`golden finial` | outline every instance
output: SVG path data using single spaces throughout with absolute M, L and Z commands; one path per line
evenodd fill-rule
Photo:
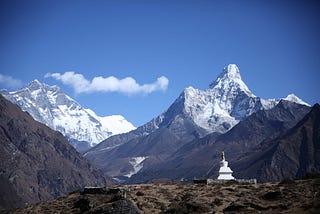
M 223 162 L 225 159 L 225 155 L 223 150 L 221 155 Z

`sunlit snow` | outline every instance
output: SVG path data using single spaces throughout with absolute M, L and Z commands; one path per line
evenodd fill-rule
M 71 139 L 88 142 L 90 146 L 94 146 L 112 135 L 127 132 L 136 128 L 123 117 L 119 115 L 104 117 L 98 117 L 91 109 L 90 112 L 86 110 L 75 101 L 61 91 L 59 87 L 46 85 L 41 83 L 37 80 L 35 80 L 26 87 L 21 89 L 21 90 L 4 94 L 5 97 L 13 102 L 18 104 L 23 110 L 28 112 L 32 115 L 34 119 L 45 124 L 51 128 L 60 132 L 65 136 Z
M 242 81 L 239 69 L 235 64 L 231 64 L 226 66 L 223 71 L 214 82 L 210 84 L 210 89 L 206 90 L 201 90 L 190 87 L 186 88 L 180 99 L 184 99 L 184 107 L 185 111 L 193 120 L 196 124 L 209 132 L 215 131 L 223 133 L 229 130 L 241 120 L 245 118 L 260 109 L 270 109 L 277 105 L 281 99 L 263 99 L 256 96 L 250 91 L 246 84 Z M 308 105 L 294 95 L 289 95 L 285 100 L 301 104 Z

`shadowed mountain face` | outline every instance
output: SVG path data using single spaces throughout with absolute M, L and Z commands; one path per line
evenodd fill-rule
M 95 168 L 74 149 L 60 133 L 52 130 L 40 123 L 35 121 L 28 113 L 24 112 L 17 106 L 13 104 L 0 95 L 0 193 L 0 209 L 10 208 L 23 206 L 43 200 L 51 199 L 68 193 L 71 191 L 87 186 L 95 186 L 106 185 L 113 182 L 110 178 L 106 177 L 103 173 Z
M 239 170 L 239 175 L 255 176 L 259 177 L 261 181 L 272 180 L 279 180 L 285 178 L 299 178 L 304 177 L 306 173 L 320 173 L 320 104 L 315 104 L 307 115 L 297 124 L 292 128 L 280 135 L 270 140 L 269 139 L 265 141 L 255 149 L 255 151 L 243 160 L 239 161 L 235 168 Z M 268 145 L 273 145 L 267 147 L 267 149 L 264 148 Z
M 272 153 L 267 153 L 274 147 L 275 139 L 292 130 L 299 121 L 304 120 L 304 116 L 310 111 L 309 107 L 286 101 L 280 101 L 278 105 L 271 109 L 258 111 L 239 123 L 228 132 L 219 136 L 211 134 L 199 139 L 187 143 L 165 160 L 154 165 L 144 168 L 131 178 L 129 182 L 149 182 L 156 179 L 191 180 L 195 177 L 208 177 L 217 178 L 221 151 L 225 151 L 227 160 L 229 161 L 229 165 L 234 172 L 235 178 L 256 178 L 260 181 L 280 180 L 286 177 L 285 175 L 276 176 L 266 173 L 260 173 L 264 163 L 273 169 L 274 166 L 265 161 L 261 161 L 259 166 L 255 165 L 260 159 L 267 158 L 271 158 Z M 288 166 L 282 164 L 280 168 L 276 168 L 273 170 L 279 172 Z M 291 140 L 289 144 L 298 144 L 297 140 Z M 290 161 L 298 161 L 300 156 L 296 156 Z M 310 173 L 319 170 L 318 167 L 317 170 L 306 170 Z M 286 158 L 279 155 L 279 161 Z M 307 136 L 313 136 L 313 133 L 308 133 Z M 287 145 L 283 150 L 289 149 Z M 288 171 L 292 170 L 298 172 L 288 167 Z M 296 177 L 294 173 L 290 178 Z M 309 156 L 310 161 L 313 157 Z

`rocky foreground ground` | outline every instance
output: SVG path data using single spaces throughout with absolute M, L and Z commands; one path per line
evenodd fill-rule
M 173 183 L 145 184 L 116 186 L 104 188 L 87 188 L 82 191 L 73 192 L 66 196 L 50 201 L 40 203 L 27 207 L 11 211 L 5 213 L 320 213 L 320 178 L 315 179 L 295 180 L 285 180 L 279 183 L 245 184 L 243 183 L 229 182 L 221 184 L 207 184 Z

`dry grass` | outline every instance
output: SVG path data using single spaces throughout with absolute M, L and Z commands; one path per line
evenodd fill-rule
M 126 197 L 120 200 L 112 195 L 102 194 L 80 194 L 80 192 L 74 192 L 65 197 L 60 198 L 13 211 L 11 213 L 122 213 L 208 213 L 320 213 L 320 179 L 307 180 L 287 181 L 280 183 L 246 184 L 213 184 L 207 185 L 203 184 L 171 183 L 149 184 L 116 186 L 126 191 Z

